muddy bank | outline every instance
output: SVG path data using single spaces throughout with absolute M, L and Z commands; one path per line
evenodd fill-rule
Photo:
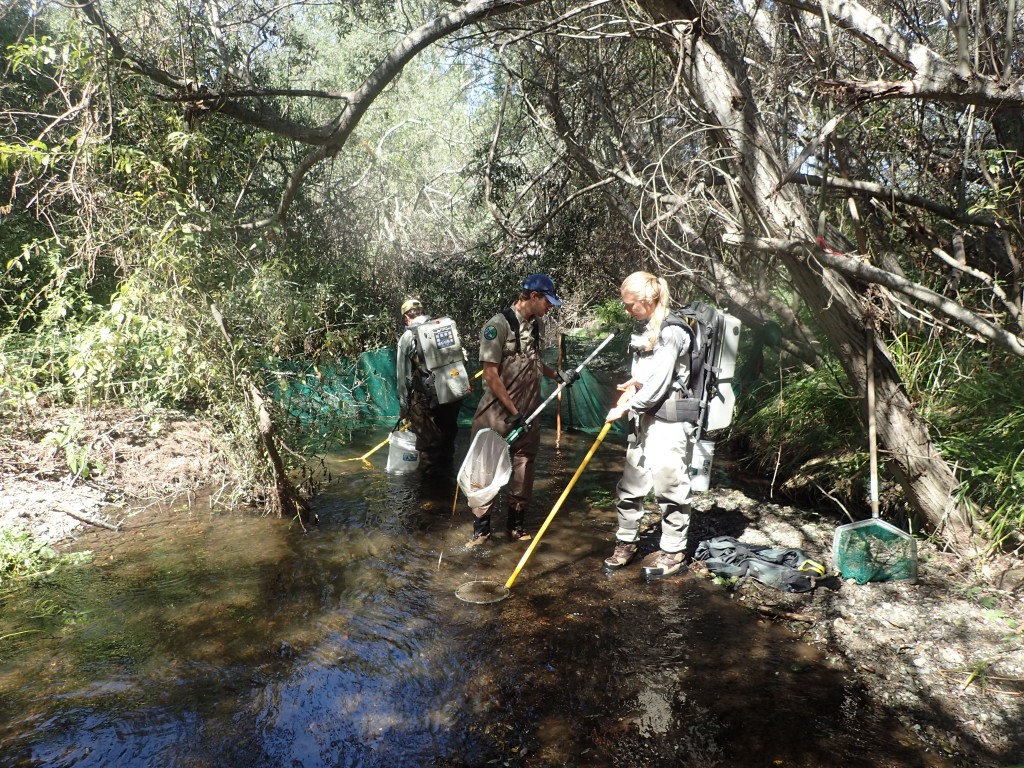
M 57 407 L 41 409 L 14 422 L 0 440 L 0 526 L 24 528 L 47 542 L 62 543 L 90 522 L 118 526 L 137 509 L 204 489 L 221 490 L 229 495 L 235 474 L 212 424 L 173 411 L 157 410 L 144 414 L 129 408 L 99 408 L 84 413 Z M 80 469 L 77 473 L 70 471 L 73 460 Z

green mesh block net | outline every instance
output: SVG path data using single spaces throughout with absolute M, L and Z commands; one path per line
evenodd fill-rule
M 363 353 L 353 360 L 340 359 L 331 363 L 305 364 L 281 364 L 272 372 L 276 400 L 288 415 L 303 424 L 332 421 L 339 418 L 369 424 L 393 422 L 397 419 L 399 407 L 395 384 L 395 349 L 380 349 Z
M 394 346 L 365 352 L 353 360 L 340 359 L 328 364 L 281 364 L 269 373 L 277 402 L 284 412 L 307 430 L 313 442 L 328 443 L 346 432 L 394 425 L 399 418 Z M 603 426 L 605 416 L 617 397 L 615 385 L 629 378 L 624 346 L 629 340 L 616 338 L 584 370 L 580 380 L 562 393 L 561 402 L 553 401 L 537 419 L 546 427 L 553 427 L 560 413 L 561 429 L 596 434 Z M 560 339 L 562 368 L 575 368 L 602 340 L 604 336 L 566 335 Z M 472 378 L 473 389 L 461 408 L 460 423 L 468 427 L 484 389 L 482 379 Z M 554 346 L 544 352 L 548 366 L 557 367 L 559 348 Z M 467 368 L 471 378 L 481 369 L 479 363 L 471 353 Z M 544 379 L 541 397 L 545 397 L 555 389 L 552 382 Z M 621 422 L 612 427 L 612 434 L 625 433 Z
M 917 555 L 916 540 L 909 534 L 882 520 L 870 519 L 838 527 L 834 533 L 833 548 L 833 563 L 844 579 L 854 579 L 858 584 L 899 580 L 917 581 Z

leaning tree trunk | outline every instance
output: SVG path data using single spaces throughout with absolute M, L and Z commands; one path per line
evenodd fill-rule
M 268 502 L 271 511 L 282 517 L 295 517 L 305 532 L 309 521 L 309 507 L 289 479 L 283 460 L 277 446 L 273 419 L 266 404 L 267 398 L 263 390 L 246 375 L 242 374 L 240 378 L 240 384 L 249 400 L 256 422 L 261 448 L 269 463 L 272 480 Z M 234 337 L 228 329 L 222 313 L 210 295 L 204 291 L 199 291 L 225 341 L 229 351 L 235 347 Z
M 731 46 L 724 28 L 719 28 L 715 35 L 702 35 L 700 16 L 687 0 L 641 0 L 669 36 L 666 45 L 680 66 L 686 87 L 714 126 L 716 139 L 737 157 L 731 170 L 745 204 L 743 231 L 734 233 L 738 239 L 755 238 L 813 241 L 815 229 L 800 197 L 792 186 L 776 188 L 785 168 L 762 121 L 747 80 L 741 56 Z M 875 346 L 878 436 L 887 466 L 899 482 L 910 504 L 947 543 L 962 552 L 973 544 L 973 526 L 966 508 L 951 498 L 957 482 L 951 469 L 935 449 L 926 427 L 906 393 L 886 345 L 876 337 Z M 856 392 L 866 398 L 866 363 L 865 308 L 847 278 L 815 261 L 813 257 L 787 249 L 778 252 L 800 295 L 812 312 Z

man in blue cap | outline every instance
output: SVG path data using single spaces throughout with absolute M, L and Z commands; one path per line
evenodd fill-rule
M 485 390 L 471 424 L 473 437 L 481 429 L 489 428 L 505 436 L 521 425 L 540 404 L 542 376 L 570 386 L 579 376 L 574 370 L 556 372 L 543 362 L 544 317 L 550 309 L 562 305 L 549 275 L 538 273 L 525 277 L 519 297 L 512 306 L 495 315 L 484 326 L 481 333 L 479 357 L 482 365 Z M 505 489 L 508 506 L 506 530 L 510 541 L 528 541 L 533 537 L 525 530 L 525 511 L 532 494 L 535 460 L 540 442 L 539 427 L 534 424 L 509 447 L 513 473 Z M 471 508 L 475 519 L 473 535 L 467 546 L 476 547 L 490 537 L 493 500 L 479 507 Z

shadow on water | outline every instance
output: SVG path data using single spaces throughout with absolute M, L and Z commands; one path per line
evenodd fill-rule
M 509 599 L 488 606 L 465 603 L 453 596 L 460 584 L 481 578 L 505 583 L 526 547 L 493 538 L 482 552 L 462 549 L 471 524 L 463 501 L 452 516 L 454 483 L 429 488 L 414 477 L 385 475 L 383 455 L 373 457 L 374 467 L 333 461 L 334 485 L 315 502 L 321 524 L 305 535 L 288 521 L 197 507 L 139 514 L 122 534 L 89 533 L 79 543 L 96 554 L 94 563 L 7 599 L 0 620 L 0 761 L 5 766 L 366 766 L 824 766 L 946 766 L 921 750 L 896 719 L 869 701 L 844 670 L 831 667 L 817 650 L 730 601 L 723 591 L 690 576 L 644 585 L 633 567 L 607 577 L 599 567 L 614 536 L 614 511 L 587 502 L 607 498 L 618 476 L 622 447 L 608 443 L 598 453 L 516 581 Z M 548 441 L 542 450 L 532 523 L 539 526 L 591 443 L 585 435 L 569 435 L 556 453 Z

